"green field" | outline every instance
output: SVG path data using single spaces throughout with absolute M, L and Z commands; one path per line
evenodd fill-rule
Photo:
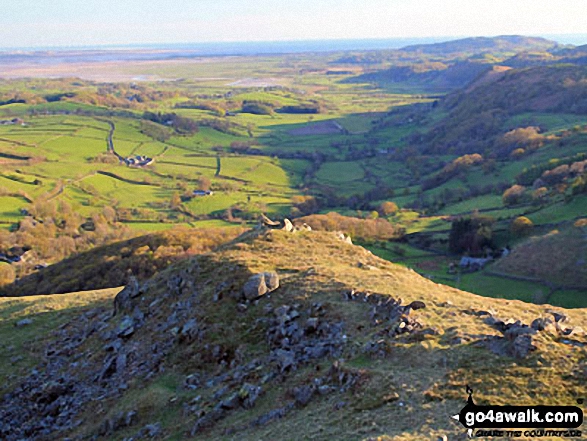
M 335 65 L 340 54 L 302 55 L 214 58 L 200 62 L 171 60 L 161 63 L 128 64 L 115 67 L 119 74 L 167 79 L 162 81 L 146 80 L 136 84 L 50 79 L 0 81 L 1 94 L 23 89 L 38 95 L 35 103 L 0 105 L 2 118 L 21 117 L 25 124 L 0 124 L 0 228 L 15 229 L 27 209 L 39 201 L 67 202 L 75 212 L 88 218 L 103 213 L 104 207 L 112 207 L 120 220 L 134 232 L 163 230 L 175 225 L 228 227 L 253 222 L 261 211 L 273 217 L 290 216 L 293 196 L 314 196 L 320 213 L 335 212 L 358 217 L 372 216 L 383 201 L 393 201 L 402 209 L 387 220 L 401 228 L 418 247 L 405 243 L 370 245 L 375 253 L 443 281 L 450 258 L 416 248 L 420 247 L 446 254 L 453 216 L 487 215 L 495 219 L 493 235 L 496 246 L 523 244 L 527 237 L 516 237 L 508 230 L 514 217 L 527 215 L 537 228 L 554 229 L 586 216 L 587 195 L 573 195 L 570 185 L 556 189 L 551 185 L 546 199 L 532 202 L 532 188 L 527 189 L 522 202 L 506 207 L 501 196 L 525 170 L 586 152 L 587 134 L 581 127 L 587 120 L 583 114 L 519 111 L 498 120 L 503 133 L 517 127 L 541 126 L 542 145 L 517 157 L 494 157 L 494 148 L 499 145 L 499 136 L 483 149 L 483 161 L 451 175 L 425 190 L 422 183 L 441 174 L 445 167 L 476 147 L 466 145 L 467 134 L 438 152 L 433 145 L 420 145 L 427 132 L 443 128 L 452 111 L 438 104 L 444 92 L 431 96 L 419 86 L 351 82 L 347 80 L 376 67 Z M 498 280 L 482 274 L 466 274 L 460 287 L 487 295 L 530 300 L 537 286 Z M 126 167 L 107 147 L 112 123 L 114 151 L 123 158 L 144 155 L 154 160 L 148 167 Z M 244 101 L 264 103 L 270 110 L 264 115 L 243 112 Z M 198 129 L 174 128 L 171 115 L 189 119 Z M 77 95 L 58 102 L 43 102 L 43 97 L 74 90 Z M 575 293 L 553 293 L 555 303 L 574 303 Z M 191 197 L 201 186 L 210 186 L 213 195 Z M 149 91 L 138 101 L 124 99 L 141 88 Z M 309 107 L 315 105 L 320 113 L 285 113 Z M 327 75 L 329 69 L 351 69 L 343 75 Z M 167 115 L 156 123 L 147 113 Z

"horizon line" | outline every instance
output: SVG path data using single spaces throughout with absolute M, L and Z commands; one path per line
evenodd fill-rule
M 0 52 L 11 52 L 15 51 L 28 52 L 59 50 L 97 50 L 152 49 L 157 48 L 162 49 L 182 46 L 229 45 L 266 44 L 283 44 L 331 42 L 350 42 L 423 41 L 444 42 L 470 38 L 489 38 L 518 36 L 520 37 L 552 39 L 555 43 L 566 45 L 575 43 L 562 43 L 553 39 L 557 37 L 573 37 L 577 38 L 584 37 L 587 44 L 587 33 L 569 33 L 567 34 L 536 34 L 532 35 L 518 34 L 472 35 L 419 36 L 371 38 L 337 38 L 307 39 L 259 40 L 239 40 L 225 41 L 221 40 L 211 41 L 173 42 L 152 42 L 130 43 L 109 43 L 85 45 L 61 45 L 39 46 L 0 46 Z M 389 48 L 392 50 L 397 48 Z

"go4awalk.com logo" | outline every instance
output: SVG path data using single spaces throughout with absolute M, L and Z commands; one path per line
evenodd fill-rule
M 504 437 L 508 438 L 523 437 L 527 438 L 556 437 L 581 438 L 582 434 L 578 428 L 583 424 L 583 410 L 576 406 L 479 406 L 475 404 L 472 397 L 473 391 L 467 386 L 468 399 L 465 407 L 457 414 L 451 417 L 460 422 L 466 429 L 469 437 Z

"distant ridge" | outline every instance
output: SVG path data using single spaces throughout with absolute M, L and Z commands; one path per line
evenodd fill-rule
M 511 36 L 483 37 L 476 37 L 460 39 L 446 42 L 427 44 L 420 44 L 404 47 L 402 50 L 406 52 L 419 52 L 427 54 L 447 54 L 459 52 L 466 53 L 480 53 L 489 51 L 494 52 L 498 51 L 503 52 L 517 52 L 531 50 L 544 50 L 552 48 L 558 45 L 556 42 L 540 37 L 530 37 L 515 35 Z

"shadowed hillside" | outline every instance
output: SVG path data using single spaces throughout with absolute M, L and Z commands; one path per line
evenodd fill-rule
M 430 147 L 430 151 L 441 152 L 459 145 L 457 153 L 479 152 L 479 149 L 487 147 L 493 137 L 510 129 L 503 125 L 509 117 L 526 112 L 587 114 L 587 70 L 584 66 L 558 65 L 522 69 L 513 69 L 501 72 L 485 82 L 480 79 L 476 86 L 449 95 L 442 103 L 442 108 L 449 114 L 425 135 L 425 141 Z
M 126 284 L 132 275 L 140 279 L 147 279 L 173 263 L 197 254 L 208 252 L 215 247 L 236 237 L 243 230 L 239 229 L 197 229 L 177 228 L 164 232 L 151 234 L 97 248 L 77 255 L 45 268 L 11 284 L 0 288 L 0 295 L 9 296 L 20 296 L 46 294 L 54 294 L 116 287 Z
M 73 438 L 103 440 L 146 437 L 161 439 L 308 439 L 325 440 L 390 439 L 413 440 L 465 437 L 463 429 L 451 418 L 466 402 L 465 384 L 473 387 L 478 404 L 574 404 L 583 394 L 587 358 L 581 349 L 587 342 L 584 332 L 577 325 L 586 320 L 586 310 L 568 311 L 514 301 L 490 300 L 434 283 L 410 270 L 380 259 L 331 232 L 300 231 L 292 232 L 257 229 L 213 253 L 181 261 L 146 282 L 127 286 L 115 299 L 116 309 L 104 303 L 105 296 L 89 297 L 82 310 L 61 311 L 53 332 L 45 328 L 46 341 L 19 341 L 15 338 L 39 325 L 41 318 L 57 313 L 40 307 L 22 324 L 19 303 L 27 298 L 0 302 L 0 331 L 36 356 L 24 366 L 17 364 L 3 389 L 6 394 L 0 403 L 0 436 L 8 441 L 30 437 L 37 439 Z M 30 371 L 36 360 L 44 368 Z M 64 303 L 71 295 L 57 296 Z

